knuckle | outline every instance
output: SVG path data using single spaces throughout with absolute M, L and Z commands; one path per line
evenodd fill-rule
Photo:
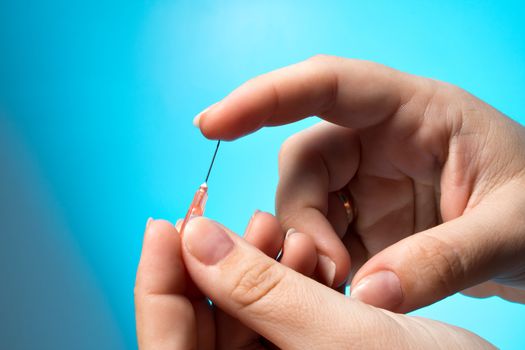
M 253 308 L 256 304 L 261 306 L 260 311 L 266 309 L 262 306 L 276 288 L 282 281 L 284 277 L 284 273 L 275 262 L 267 259 L 258 258 L 243 269 L 237 281 L 235 282 L 230 294 L 230 298 L 242 309 L 249 307 Z
M 281 146 L 278 157 L 279 165 L 279 169 L 296 169 L 300 166 L 303 167 L 307 166 L 310 168 L 315 165 L 316 166 L 320 165 L 322 158 L 320 154 L 318 145 L 311 143 L 312 134 L 316 129 L 317 125 L 314 127 L 300 131 L 288 137 Z
M 298 147 L 298 134 L 294 134 L 286 139 L 281 146 L 278 157 L 278 160 L 280 168 L 281 168 L 289 162 L 290 158 L 293 158 L 297 151 Z
M 464 280 L 466 273 L 466 269 L 464 259 L 458 250 L 454 246 L 435 236 L 422 233 L 423 241 L 419 246 L 417 254 L 422 262 L 422 273 L 426 276 L 432 276 L 433 283 L 439 292 L 449 295 L 457 291 L 457 284 L 454 282 Z
M 135 304 L 137 304 L 138 300 L 139 300 L 141 295 L 140 290 L 137 286 L 135 286 L 133 292 L 133 293 Z
M 139 284 L 137 284 L 134 288 L 133 293 L 135 305 L 136 304 L 148 302 L 148 300 L 152 297 L 154 297 L 161 294 L 154 293 L 153 291 L 152 291 Z
M 134 288 L 133 293 L 134 297 L 136 298 L 141 295 L 141 289 L 139 285 L 137 283 Z
M 454 84 L 447 82 L 440 81 L 436 81 L 430 80 L 433 81 L 436 87 L 442 89 L 451 96 L 456 97 L 464 97 L 469 93 L 462 88 Z
M 139 299 L 144 296 L 145 293 L 146 295 L 146 291 L 142 281 L 142 279 L 137 278 L 133 291 L 133 294 L 135 301 Z

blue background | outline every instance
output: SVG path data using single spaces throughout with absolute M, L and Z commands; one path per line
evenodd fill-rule
M 134 276 L 140 253 L 143 228 L 149 215 L 174 221 L 183 215 L 206 170 L 215 144 L 204 139 L 191 124 L 193 116 L 250 77 L 323 53 L 372 60 L 403 70 L 460 85 L 517 120 L 525 122 L 525 6 L 518 1 L 407 1 L 403 2 L 385 1 L 137 1 L 1 0 L 0 9 L 0 340 L 2 349 L 120 349 L 136 347 L 133 302 Z M 223 144 L 212 175 L 208 215 L 241 233 L 254 209 L 273 211 L 273 195 L 277 180 L 276 157 L 280 144 L 289 135 L 316 121 L 311 119 L 290 126 L 267 129 L 239 141 Z M 493 298 L 481 300 L 455 296 L 415 313 L 470 329 L 505 349 L 525 349 L 525 307 Z

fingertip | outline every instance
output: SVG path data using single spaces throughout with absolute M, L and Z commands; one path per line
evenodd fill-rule
M 191 281 L 186 278 L 186 270 L 182 261 L 180 236 L 174 226 L 166 220 L 156 220 L 150 219 L 147 224 L 140 261 L 137 273 L 134 293 L 135 299 L 137 334 L 139 348 L 165 349 L 170 348 L 195 348 L 196 320 L 196 314 L 187 295 Z
M 282 256 L 280 260 L 281 263 L 298 272 L 309 277 L 313 275 L 317 262 L 317 254 L 315 244 L 311 237 L 309 235 L 299 232 L 289 231 L 284 242 Z
M 235 132 L 234 127 L 230 126 L 224 125 L 223 118 L 219 120 L 219 118 L 212 117 L 206 116 L 206 118 L 203 116 L 200 121 L 200 130 L 204 137 L 210 140 L 232 141 L 242 136 L 242 133 Z
M 145 228 L 146 231 L 148 229 L 149 225 L 152 221 L 153 221 L 155 220 L 151 217 L 150 216 L 147 220 Z
M 328 256 L 323 254 L 319 254 L 318 257 L 317 271 L 323 283 L 330 287 L 334 286 L 334 282 L 336 271 L 336 265 L 334 261 Z
M 183 258 L 190 273 L 192 269 L 201 270 L 205 266 L 209 266 L 220 265 L 222 260 L 227 260 L 228 256 L 232 254 L 241 238 L 219 223 L 206 217 L 199 216 L 191 219 L 186 226 L 182 235 L 183 247 Z
M 139 290 L 167 293 L 181 292 L 183 290 L 184 270 L 182 262 L 180 236 L 174 226 L 169 222 L 165 220 L 152 220 L 148 223 L 144 237 L 141 256 L 137 273 L 137 286 Z
M 204 123 L 203 121 L 209 113 L 215 109 L 220 102 L 221 101 L 219 101 L 207 107 L 195 116 L 192 122 L 194 126 L 201 130 L 202 132 L 202 127 Z
M 152 233 L 150 234 L 169 233 L 177 232 L 177 231 L 174 225 L 170 222 L 166 220 L 162 219 L 157 219 L 149 218 L 146 229 L 146 231 L 147 235 L 150 231 Z
M 220 140 L 229 141 L 234 139 L 236 137 L 231 133 L 236 130 L 230 125 L 229 119 L 231 119 L 231 116 L 223 112 L 222 104 L 216 104 L 211 108 L 201 113 L 198 118 L 198 124 L 201 132 L 207 139 L 214 140 Z
M 198 126 L 203 136 L 207 138 L 207 139 L 214 140 L 219 139 L 219 138 L 216 131 L 208 121 L 208 117 L 207 119 L 206 116 L 202 115 L 199 118 L 199 126 Z
M 351 263 L 351 259 L 350 255 L 340 240 L 341 244 L 334 245 L 332 249 L 328 250 L 328 254 L 323 251 L 318 251 L 318 263 L 316 271 L 317 275 L 321 282 L 330 287 L 339 287 L 346 283 L 350 275 Z M 335 272 L 333 270 L 335 266 Z
M 283 243 L 284 235 L 280 224 L 276 217 L 269 213 L 261 211 L 256 211 L 250 221 L 244 235 L 244 239 L 270 257 L 275 258 L 277 255 Z
M 264 126 L 266 119 L 270 117 L 272 110 L 272 91 L 264 87 L 262 90 L 249 81 L 236 89 L 218 103 L 201 115 L 199 122 L 200 129 L 204 136 L 211 139 L 218 139 L 228 141 L 233 140 L 254 132 Z
M 145 249 L 148 249 L 150 245 L 158 245 L 160 249 L 160 247 L 168 241 L 173 242 L 170 244 L 180 245 L 179 233 L 175 226 L 170 222 L 166 220 L 160 219 L 157 220 L 150 218 L 147 225 L 144 237 L 143 248 L 143 254 Z

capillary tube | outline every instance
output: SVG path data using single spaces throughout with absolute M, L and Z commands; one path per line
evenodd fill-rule
M 183 234 L 185 228 L 190 219 L 197 216 L 202 216 L 205 210 L 205 206 L 208 198 L 208 186 L 206 182 L 199 186 L 199 188 L 196 192 L 194 196 L 193 200 L 185 217 L 181 225 L 180 234 Z

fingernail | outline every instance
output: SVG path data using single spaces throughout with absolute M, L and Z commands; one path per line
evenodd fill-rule
M 200 122 L 201 114 L 205 112 L 207 110 L 204 110 L 204 111 L 198 114 L 193 120 L 193 125 L 198 128 L 199 128 Z
M 152 221 L 153 221 L 155 220 L 151 217 L 150 216 L 147 220 L 146 226 L 145 229 L 147 230 Z
M 373 274 L 362 279 L 351 292 L 352 297 L 371 305 L 381 308 L 391 310 L 403 302 L 403 293 L 401 287 L 400 281 L 397 275 L 391 271 L 385 271 L 387 270 L 374 273 Z
M 286 232 L 285 237 L 285 241 L 288 237 L 289 239 L 289 236 L 297 232 L 294 228 L 291 228 Z
M 218 103 L 215 103 L 206 108 L 197 115 L 193 120 L 193 125 L 198 128 L 200 127 L 200 120 L 203 115 L 208 112 L 211 108 L 217 104 Z
M 186 247 L 190 253 L 192 255 L 201 262 L 206 265 L 214 265 L 226 257 L 234 247 L 234 243 L 221 226 L 210 220 L 199 217 L 188 222 L 185 228 L 183 239 Z
M 318 266 L 319 272 L 323 281 L 327 286 L 332 287 L 335 276 L 336 266 L 333 260 L 331 259 L 327 256 L 320 254 L 318 256 Z
M 252 224 L 251 223 L 254 219 L 261 211 L 258 209 L 256 209 L 252 215 L 250 219 L 250 223 L 248 224 Z
M 184 220 L 183 219 L 179 219 L 176 221 L 175 228 L 176 228 L 179 233 L 181 228 L 181 227 Z
M 252 215 L 245 230 L 244 238 L 246 239 L 246 238 L 249 234 L 251 230 L 252 225 L 254 221 L 254 219 L 261 211 L 257 209 Z

